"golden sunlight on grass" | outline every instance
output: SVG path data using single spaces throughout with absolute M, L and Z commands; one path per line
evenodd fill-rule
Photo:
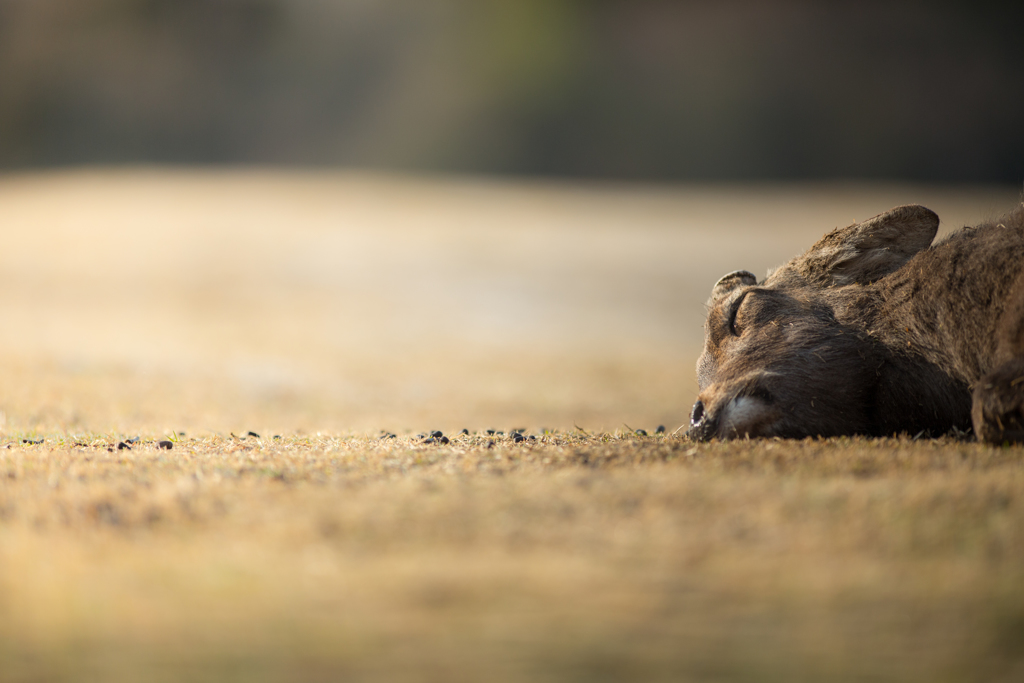
M 312 437 L 180 438 L 169 451 L 146 439 L 118 451 L 116 440 L 100 436 L 56 437 L 0 450 L 0 581 L 4 670 L 51 680 L 161 678 L 294 680 L 330 678 L 408 680 L 779 680 L 797 678 L 904 680 L 1012 680 L 1021 673 L 1024 607 L 1024 452 L 949 441 L 848 440 L 693 445 L 677 438 L 549 433 L 516 444 L 509 435 L 458 435 L 446 445 L 422 444 L 420 438 Z
M 683 422 L 695 393 L 693 365 L 702 340 L 703 301 L 717 276 L 739 267 L 763 273 L 832 228 L 904 203 L 922 202 L 942 215 L 945 230 L 1008 210 L 1020 194 L 1012 188 L 849 187 L 643 187 L 512 183 L 301 172 L 80 171 L 1 179 L 0 325 L 0 680 L 775 681 L 1016 681 L 1024 676 L 1024 447 L 990 448 L 955 440 L 859 439 L 692 444 L 670 434 Z

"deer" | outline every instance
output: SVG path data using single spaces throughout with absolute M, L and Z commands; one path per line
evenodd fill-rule
M 920 205 L 899 206 L 862 222 L 831 231 L 802 254 L 769 272 L 761 282 L 747 270 L 732 271 L 717 281 L 708 300 L 704 348 L 697 363 L 698 396 L 690 414 L 689 438 L 698 440 L 770 437 L 794 438 L 846 436 L 941 435 L 959 431 L 991 444 L 1024 441 L 1024 202 L 1001 219 L 959 229 L 933 244 L 940 223 L 936 213 Z

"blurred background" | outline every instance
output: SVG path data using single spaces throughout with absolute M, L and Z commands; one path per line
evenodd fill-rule
M 1024 175 L 1024 96 L 1023 5 L 999 2 L 814 2 L 797 0 L 697 2 L 653 0 L 82 0 L 1 0 L 0 10 L 0 166 L 9 169 L 104 163 L 272 163 L 645 180 L 898 179 L 1020 183 Z
M 0 0 L 0 318 L 0 426 L 9 430 L 370 429 L 561 427 L 621 428 L 681 425 L 696 392 L 693 365 L 702 343 L 703 301 L 718 275 L 740 267 L 760 273 L 804 249 L 824 232 L 904 203 L 924 203 L 941 214 L 944 231 L 1007 211 L 1020 199 L 1024 170 L 1023 5 L 991 2 L 707 2 L 540 0 Z

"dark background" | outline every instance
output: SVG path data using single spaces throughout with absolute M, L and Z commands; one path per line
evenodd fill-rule
M 139 163 L 337 165 L 376 168 L 658 180 L 797 179 L 895 179 L 1020 183 L 1024 178 L 1024 3 L 726 1 L 710 2 L 528 0 L 0 0 L 0 168 L 7 170 L 83 164 Z

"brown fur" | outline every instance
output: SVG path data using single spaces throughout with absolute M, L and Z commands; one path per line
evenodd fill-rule
M 978 438 L 989 442 L 1024 441 L 1024 208 L 1023 204 L 1000 221 L 963 229 L 930 247 L 938 226 L 938 216 L 922 206 L 899 207 L 864 222 L 832 231 L 803 254 L 773 272 L 760 284 L 748 271 L 731 272 L 716 284 L 709 302 L 705 348 L 698 364 L 699 397 L 692 413 L 690 435 L 698 439 L 770 436 L 794 437 L 854 434 L 884 435 L 902 432 L 937 434 L 973 426 Z

